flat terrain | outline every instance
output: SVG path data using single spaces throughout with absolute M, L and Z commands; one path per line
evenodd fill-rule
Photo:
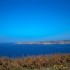
M 29 57 L 28 55 L 28 57 L 18 58 L 10 58 L 4 57 L 0 57 L 0 70 L 70 70 L 70 54 L 58 54 L 56 55 L 50 55 L 46 56 L 48 55 L 33 56 Z

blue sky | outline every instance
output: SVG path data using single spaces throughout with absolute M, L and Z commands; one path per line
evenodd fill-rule
M 65 40 L 69 39 L 70 41 L 70 0 L 0 0 L 0 42 L 9 42 L 24 41 L 37 41 L 52 40 Z

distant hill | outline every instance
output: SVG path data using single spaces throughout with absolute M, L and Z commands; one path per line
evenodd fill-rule
M 70 40 L 58 40 L 56 41 L 46 41 L 34 42 L 17 42 L 14 44 L 70 44 Z

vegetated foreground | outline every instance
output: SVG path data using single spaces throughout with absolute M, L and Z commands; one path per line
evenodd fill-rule
M 9 58 L 1 57 L 0 60 L 0 70 L 70 70 L 70 54 L 58 54 L 56 55 L 52 55 L 46 56 L 48 55 L 40 56 L 35 56 L 20 58 Z

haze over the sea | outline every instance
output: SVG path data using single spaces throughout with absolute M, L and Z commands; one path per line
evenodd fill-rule
M 70 40 L 70 0 L 0 0 L 0 42 L 9 42 L 24 41 L 38 41 L 53 40 Z

